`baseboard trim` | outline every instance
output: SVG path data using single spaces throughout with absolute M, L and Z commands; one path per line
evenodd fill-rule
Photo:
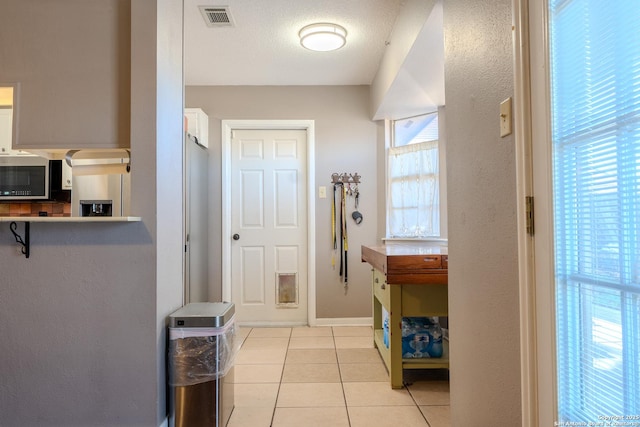
M 363 317 L 361 318 L 323 318 L 315 320 L 315 324 L 310 327 L 331 326 L 372 326 L 374 320 L 370 317 Z M 263 327 L 300 327 L 309 326 L 305 323 L 297 322 L 237 322 L 238 326 L 243 327 L 254 327 L 258 328 Z
M 316 319 L 316 326 L 372 326 L 374 320 L 370 317 L 363 317 L 361 318 L 320 318 Z
M 237 322 L 238 326 L 243 327 L 254 327 L 258 328 L 263 327 L 298 327 L 307 326 L 307 322 L 274 322 L 264 321 L 262 322 Z

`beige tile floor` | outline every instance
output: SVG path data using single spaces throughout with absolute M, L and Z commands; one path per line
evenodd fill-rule
M 236 357 L 234 369 L 235 407 L 227 427 L 363 427 L 401 426 L 406 427 L 450 427 L 449 396 L 449 385 L 446 375 L 420 374 L 426 371 L 410 371 L 409 385 L 399 390 L 391 389 L 387 372 L 382 360 L 373 345 L 372 327 L 301 327 L 297 328 L 240 328 L 241 347 Z

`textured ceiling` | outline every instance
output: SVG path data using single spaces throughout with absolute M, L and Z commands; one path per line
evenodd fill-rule
M 388 41 L 403 0 L 185 0 L 185 85 L 367 85 L 372 82 Z M 314 52 L 304 49 L 300 44 L 297 35 L 301 27 L 316 22 L 333 22 L 344 26 L 348 32 L 346 46 L 334 52 Z M 208 28 L 197 6 L 201 5 L 227 6 L 236 26 Z

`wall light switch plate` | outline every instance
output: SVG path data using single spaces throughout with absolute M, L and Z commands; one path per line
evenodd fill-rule
M 512 132 L 512 98 L 510 97 L 502 102 L 500 105 L 500 136 L 503 137 L 510 135 Z
M 326 187 L 324 186 L 320 186 L 319 189 L 318 197 L 321 198 L 326 198 Z

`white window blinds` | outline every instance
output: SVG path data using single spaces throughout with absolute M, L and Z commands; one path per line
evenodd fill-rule
M 602 422 L 604 417 L 640 415 L 640 3 L 636 0 L 549 0 L 553 165 L 556 262 L 556 317 L 558 401 L 559 421 Z M 620 420 L 640 423 L 640 419 Z

